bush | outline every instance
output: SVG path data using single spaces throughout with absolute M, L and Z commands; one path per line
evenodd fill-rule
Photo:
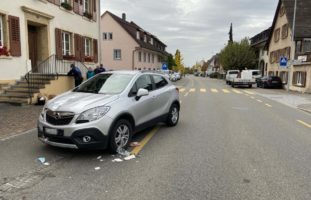
M 60 4 L 62 5 L 61 6 L 67 10 L 71 11 L 72 10 L 72 6 L 69 4 L 64 2 Z

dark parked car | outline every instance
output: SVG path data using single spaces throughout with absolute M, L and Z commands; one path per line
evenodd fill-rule
M 283 86 L 281 78 L 276 76 L 266 76 L 256 80 L 257 82 L 257 87 L 268 88 L 282 88 Z

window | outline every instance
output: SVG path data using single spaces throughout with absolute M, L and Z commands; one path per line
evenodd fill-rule
M 92 55 L 91 50 L 92 49 L 91 46 L 92 40 L 89 38 L 85 38 L 84 43 L 85 41 L 85 46 L 84 44 L 85 48 L 85 52 L 84 50 L 85 53 L 85 56 L 91 56 Z
M 147 42 L 147 35 L 145 33 L 144 38 L 144 42 Z
M 108 33 L 109 38 L 108 36 L 109 40 L 111 40 L 113 39 L 113 33 Z
M 311 39 L 304 39 L 303 46 L 303 52 L 311 52 Z
M 0 47 L 3 47 L 4 45 L 4 30 L 3 21 L 3 17 L 4 16 L 0 15 Z
M 151 45 L 153 45 L 153 38 L 151 38 L 150 41 Z
M 71 5 L 71 0 L 61 0 L 61 3 L 66 3 Z
M 288 24 L 284 24 L 282 27 L 282 39 L 286 39 L 288 36 Z
M 285 8 L 286 7 L 282 6 L 279 13 L 280 17 L 282 17 L 285 13 Z
M 141 62 L 142 60 L 142 53 L 140 52 L 138 52 L 138 61 Z
M 136 37 L 139 41 L 140 37 L 140 32 L 138 30 L 136 33 Z
M 280 73 L 280 77 L 282 81 L 283 84 L 287 84 L 288 74 L 288 72 L 282 71 Z
M 153 87 L 151 79 L 149 75 L 142 75 L 141 78 L 140 76 L 136 82 L 137 90 L 141 88 L 146 89 L 149 91 L 152 91 Z
M 307 73 L 305 72 L 299 71 L 297 71 L 293 73 L 293 85 L 295 85 L 301 87 L 305 87 L 306 79 L 306 77 Z
M 303 51 L 302 50 L 302 41 L 296 41 L 296 48 L 295 49 L 296 53 Z
M 154 54 L 152 54 L 152 63 L 154 63 Z
M 280 37 L 280 28 L 279 28 L 275 30 L 274 33 L 274 41 L 277 42 L 279 41 Z
M 144 62 L 146 62 L 146 55 L 145 51 L 143 55 L 144 57 Z
M 83 6 L 83 10 L 85 13 L 89 13 L 90 11 L 90 0 L 84 0 Z
M 152 76 L 155 84 L 156 89 L 162 88 L 163 87 L 169 83 L 161 76 L 157 75 L 154 75 Z
M 148 63 L 150 63 L 151 59 L 150 53 L 148 53 Z
M 114 60 L 121 60 L 121 49 L 115 49 L 114 52 Z
M 71 48 L 71 33 L 67 32 L 62 32 L 62 44 L 63 42 L 62 49 L 63 55 L 72 55 Z
M 107 34 L 108 33 L 103 33 L 103 40 L 107 40 L 108 39 Z

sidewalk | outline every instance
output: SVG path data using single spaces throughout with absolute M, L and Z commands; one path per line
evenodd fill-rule
M 296 92 L 291 91 L 287 92 L 286 90 L 266 89 L 257 89 L 256 92 L 260 95 L 262 96 L 281 103 L 286 105 L 292 107 L 302 110 L 306 112 L 311 113 L 311 94 L 304 94 Z
M 0 103 L 0 139 L 18 134 L 34 128 L 36 128 L 36 124 L 40 113 L 42 109 L 42 106 L 35 106 L 31 105 L 23 106 L 12 106 L 14 105 Z

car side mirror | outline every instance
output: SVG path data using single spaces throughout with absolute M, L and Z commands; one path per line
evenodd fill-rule
M 138 101 L 142 96 L 146 96 L 150 94 L 149 93 L 147 89 L 140 88 L 137 93 L 136 97 L 134 98 Z

